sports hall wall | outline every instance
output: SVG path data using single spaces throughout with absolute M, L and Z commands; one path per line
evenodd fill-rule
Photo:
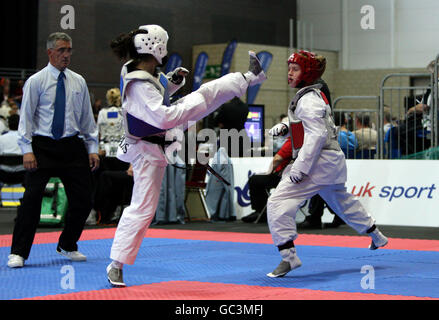
M 439 5 L 437 1 L 421 0 L 430 6 L 419 6 L 425 11 L 414 11 L 410 1 L 396 1 L 392 10 L 389 5 L 395 1 L 368 1 L 376 10 L 376 30 L 363 31 L 359 26 L 361 1 L 330 0 L 326 1 L 280 0 L 274 1 L 258 0 L 225 1 L 153 0 L 148 1 L 130 0 L 123 1 L 111 0 L 55 0 L 49 1 L 39 0 L 37 13 L 38 17 L 37 56 L 35 68 L 39 69 L 47 64 L 45 41 L 49 33 L 61 30 L 60 21 L 63 16 L 60 9 L 66 5 L 72 5 L 75 10 L 74 29 L 64 31 L 72 36 L 75 50 L 72 60 L 71 68 L 84 76 L 95 96 L 103 98 L 108 86 L 117 86 L 120 69 L 120 63 L 109 50 L 109 42 L 120 33 L 146 23 L 157 23 L 163 25 L 170 33 L 169 52 L 178 52 L 183 58 L 183 65 L 192 66 L 198 53 L 204 49 L 209 55 L 209 64 L 220 64 L 223 51 L 228 41 L 236 38 L 239 44 L 232 62 L 231 71 L 244 71 L 247 67 L 247 49 L 270 51 L 275 56 L 269 71 L 269 79 L 262 87 L 256 99 L 256 103 L 266 104 L 266 126 L 271 125 L 273 118 L 284 112 L 287 104 L 294 92 L 287 89 L 285 61 L 289 54 L 289 20 L 303 21 L 314 24 L 314 47 L 328 58 L 327 69 L 323 77 L 330 87 L 333 100 L 339 96 L 354 95 L 378 95 L 381 80 L 386 74 L 401 72 L 425 72 L 425 66 L 435 55 L 434 42 L 426 43 L 421 39 L 416 39 L 403 32 L 409 25 L 413 30 L 420 25 L 425 31 L 421 35 L 433 28 L 436 20 L 428 18 L 427 7 Z M 379 34 L 385 34 L 384 40 L 389 39 L 389 13 L 395 11 L 395 48 L 405 50 L 397 50 L 393 69 L 388 58 L 390 50 L 389 46 L 374 46 L 374 41 L 387 44 Z M 354 38 L 362 39 L 369 51 L 382 48 L 381 56 L 375 56 L 376 52 L 369 52 L 369 59 L 362 64 L 358 60 L 361 55 L 356 51 Z M 308 43 L 301 37 L 299 28 L 295 24 L 294 43 L 298 46 Z M 370 101 L 360 101 L 346 107 L 359 108 L 370 107 Z M 404 19 L 408 12 L 413 12 L 425 17 L 425 19 Z M 418 61 L 418 67 L 405 68 L 408 64 L 407 56 L 413 57 L 412 61 Z M 349 30 L 346 35 L 341 31 L 346 22 Z M 350 14 L 347 22 L 342 19 L 344 11 Z M 191 80 L 185 87 L 188 92 L 191 87 Z M 426 20 L 430 21 L 430 27 L 425 27 Z
M 244 71 L 248 66 L 248 50 L 267 51 L 273 54 L 273 59 L 267 73 L 268 80 L 262 85 L 254 104 L 265 104 L 265 117 L 266 129 L 277 121 L 279 115 L 285 113 L 288 105 L 294 95 L 295 91 L 289 88 L 287 84 L 287 60 L 291 51 L 287 46 L 272 46 L 244 43 L 238 43 L 233 57 L 230 71 Z M 380 85 L 383 78 L 390 73 L 422 73 L 426 72 L 425 68 L 406 68 L 355 70 L 343 70 L 339 68 L 339 52 L 315 50 L 316 53 L 324 55 L 327 60 L 326 70 L 322 78 L 326 81 L 330 89 L 333 102 L 339 96 L 378 96 L 380 92 Z M 221 64 L 223 53 L 228 43 L 217 44 L 197 45 L 193 47 L 192 64 L 193 69 L 199 52 L 206 52 L 209 57 L 207 66 Z M 353 103 L 349 101 L 342 101 L 336 106 L 342 108 L 371 108 L 376 106 L 370 101 L 357 100 Z M 409 86 L 409 78 L 389 80 L 388 85 Z M 206 78 L 204 82 L 211 80 Z
M 289 39 L 289 18 L 295 18 L 296 0 L 242 0 L 238 2 L 230 0 L 219 1 L 211 0 L 196 1 L 186 0 L 150 0 L 146 1 L 136 0 L 77 0 L 73 1 L 59 0 L 46 1 L 39 0 L 37 68 L 47 65 L 47 55 L 45 49 L 45 42 L 48 35 L 55 31 L 63 31 L 72 36 L 74 51 L 71 68 L 84 76 L 89 84 L 113 82 L 118 85 L 121 64 L 112 53 L 109 47 L 109 42 L 123 32 L 127 32 L 143 24 L 159 24 L 167 30 L 170 36 L 168 47 L 169 53 L 178 52 L 182 57 L 184 65 L 192 65 L 192 45 L 208 43 L 224 43 L 235 37 L 240 42 L 287 46 Z M 75 12 L 75 28 L 71 30 L 60 30 L 60 20 L 64 15 L 59 10 L 65 5 L 73 5 Z M 102 89 L 101 97 L 106 89 Z M 92 90 L 100 91 L 98 87 Z M 190 82 L 186 87 L 191 88 Z

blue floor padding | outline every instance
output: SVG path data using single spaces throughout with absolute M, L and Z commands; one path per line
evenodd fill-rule
M 319 290 L 384 294 L 439 298 L 439 252 L 399 250 L 381 250 L 371 251 L 365 248 L 352 248 L 309 246 L 297 246 L 298 253 L 303 263 L 302 267 L 291 272 L 285 277 L 276 279 L 268 278 L 266 274 L 274 269 L 280 261 L 280 257 L 274 245 L 228 242 L 148 238 L 144 240 L 135 264 L 124 268 L 124 281 L 130 286 L 180 280 L 276 287 L 301 288 Z M 112 239 L 83 241 L 79 242 L 79 250 L 89 257 L 87 262 L 70 262 L 55 252 L 56 244 L 46 244 L 34 245 L 24 268 L 11 269 L 6 266 L 7 258 L 10 249 L 6 247 L 0 248 L 0 299 L 5 300 L 111 288 L 106 279 L 105 269 L 108 263 Z M 361 285 L 363 277 L 371 274 L 361 273 L 361 268 L 366 265 L 372 266 L 375 274 L 374 289 L 363 289 Z M 72 265 L 74 272 L 74 289 L 63 289 L 62 284 L 66 273 L 61 273 L 63 265 Z M 69 269 L 68 276 L 72 275 Z

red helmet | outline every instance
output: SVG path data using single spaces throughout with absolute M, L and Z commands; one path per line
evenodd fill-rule
M 288 58 L 288 64 L 295 63 L 299 65 L 302 71 L 302 74 L 299 83 L 303 81 L 305 85 L 309 85 L 314 84 L 315 80 L 319 79 L 325 70 L 326 64 L 326 59 L 317 59 L 315 53 L 307 51 L 302 50 L 294 53 Z

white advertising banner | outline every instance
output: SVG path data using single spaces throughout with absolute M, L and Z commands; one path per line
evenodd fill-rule
M 357 196 L 379 225 L 421 226 L 426 227 L 439 227 L 439 196 L 438 192 L 439 180 L 439 161 L 429 160 L 347 160 L 348 179 L 346 186 L 348 191 Z M 268 157 L 259 158 L 232 158 L 235 187 L 235 202 L 238 220 L 252 212 L 248 186 L 248 179 L 251 174 L 266 172 L 272 159 Z M 326 209 L 322 221 L 329 222 L 334 218 Z
M 254 211 L 251 208 L 249 189 L 248 180 L 251 175 L 256 174 L 262 174 L 267 172 L 272 161 L 272 157 L 254 157 L 252 158 L 231 158 L 232 163 L 234 172 L 235 195 L 235 205 L 237 218 L 238 220 Z

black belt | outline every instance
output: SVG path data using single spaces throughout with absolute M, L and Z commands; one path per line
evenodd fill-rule
M 173 143 L 175 141 L 167 141 L 164 136 L 149 136 L 141 138 L 141 140 L 149 142 L 155 144 L 163 146 L 161 147 L 167 146 Z

